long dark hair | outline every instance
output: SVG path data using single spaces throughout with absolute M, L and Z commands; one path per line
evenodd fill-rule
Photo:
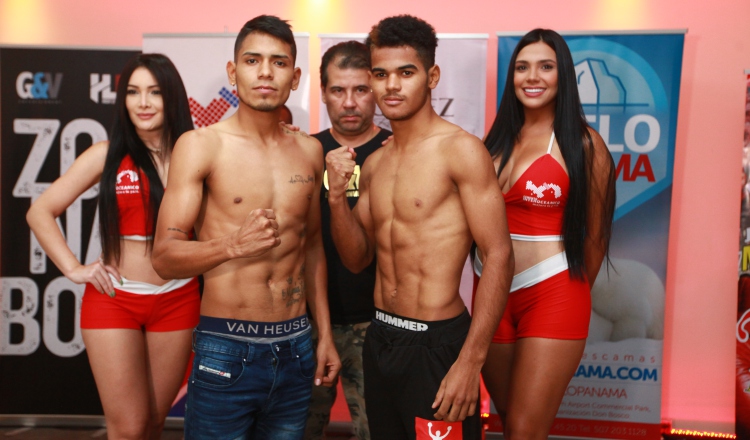
M 554 130 L 561 153 L 567 167 L 570 183 L 570 191 L 564 213 L 562 228 L 563 241 L 571 276 L 583 280 L 585 267 L 584 244 L 587 223 L 590 173 L 593 168 L 595 150 L 579 97 L 574 64 L 569 48 L 563 38 L 554 31 L 546 29 L 534 29 L 522 37 L 512 54 L 502 98 L 496 117 L 485 140 L 485 144 L 493 158 L 501 157 L 498 177 L 509 159 L 524 123 L 524 107 L 515 95 L 514 80 L 515 64 L 519 53 L 523 48 L 533 43 L 542 42 L 550 47 L 556 53 L 558 72 L 558 89 L 555 107 Z M 615 204 L 615 170 L 611 155 L 608 154 L 610 165 L 608 185 L 604 190 L 604 211 L 600 222 L 605 258 L 609 263 L 609 244 Z
M 176 141 L 183 133 L 194 128 L 189 111 L 189 104 L 184 85 L 176 68 L 166 56 L 159 54 L 138 54 L 128 62 L 121 73 L 117 87 L 115 104 L 116 110 L 110 137 L 109 147 L 100 183 L 99 194 L 99 227 L 104 260 L 108 262 L 120 262 L 119 210 L 115 190 L 116 178 L 119 166 L 125 156 L 130 156 L 139 170 L 140 178 L 147 178 L 150 190 L 148 195 L 141 193 L 145 203 L 148 198 L 146 222 L 146 230 L 155 230 L 159 207 L 164 193 L 164 188 L 148 148 L 137 134 L 134 125 L 129 116 L 125 101 L 130 78 L 137 68 L 144 67 L 153 75 L 157 82 L 163 101 L 164 120 L 160 145 L 162 158 L 169 157 Z M 148 241 L 149 248 L 153 242 Z

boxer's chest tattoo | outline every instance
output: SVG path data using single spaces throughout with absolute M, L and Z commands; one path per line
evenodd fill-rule
M 308 175 L 307 177 L 298 174 L 296 175 L 291 176 L 288 182 L 291 184 L 303 184 L 314 183 L 315 181 L 314 177 L 312 175 Z

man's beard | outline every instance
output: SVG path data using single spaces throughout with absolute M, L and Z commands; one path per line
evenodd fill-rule
M 367 126 L 369 125 L 361 112 L 352 111 L 354 112 L 346 112 L 339 114 L 335 121 L 337 121 L 336 125 L 341 133 L 352 134 L 359 134 L 368 128 Z M 356 116 L 360 118 L 359 124 L 355 125 L 338 122 L 348 116 Z
M 262 102 L 258 104 L 244 103 L 246 104 L 251 108 L 254 110 L 262 112 L 270 112 L 275 110 L 281 107 L 281 105 L 276 105 L 266 102 Z

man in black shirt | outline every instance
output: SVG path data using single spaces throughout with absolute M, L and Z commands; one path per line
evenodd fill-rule
M 325 52 L 321 64 L 321 95 L 333 127 L 314 135 L 323 145 L 324 155 L 343 145 L 353 147 L 357 153 L 356 166 L 346 193 L 349 206 L 354 208 L 359 196 L 359 171 L 366 158 L 380 146 L 392 133 L 373 124 L 376 106 L 370 85 L 370 51 L 364 44 L 354 41 L 336 44 Z M 325 173 L 321 195 L 321 216 L 323 239 L 328 271 L 328 298 L 335 345 L 341 358 L 343 367 L 340 373 L 344 392 L 358 439 L 370 439 L 364 400 L 364 385 L 362 369 L 362 346 L 366 330 L 374 314 L 373 294 L 376 274 L 375 260 L 360 273 L 354 274 L 344 267 L 337 252 L 330 233 L 330 210 L 327 200 L 329 187 Z M 314 387 L 305 439 L 321 439 L 328 424 L 332 405 L 336 397 L 336 387 Z

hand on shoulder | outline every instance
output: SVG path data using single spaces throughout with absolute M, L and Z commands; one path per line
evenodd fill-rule
M 307 132 L 302 131 L 300 127 L 280 121 L 279 124 L 284 132 L 286 134 L 299 135 L 305 137 L 310 137 L 310 136 Z

